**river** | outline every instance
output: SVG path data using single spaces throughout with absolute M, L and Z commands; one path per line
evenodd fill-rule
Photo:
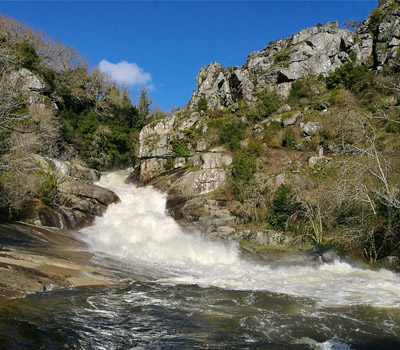
M 385 270 L 371 271 L 346 262 L 322 263 L 267 264 L 243 258 L 237 243 L 212 240 L 197 233 L 186 233 L 165 211 L 166 196 L 149 187 L 139 188 L 124 184 L 125 171 L 103 175 L 99 185 L 115 190 L 122 202 L 110 206 L 102 217 L 96 218 L 94 225 L 81 230 L 81 236 L 95 254 L 97 262 L 110 268 L 128 271 L 143 276 L 143 280 L 126 280 L 125 287 L 114 289 L 96 288 L 59 290 L 47 293 L 32 294 L 5 307 L 0 320 L 0 348 L 11 349 L 187 349 L 400 349 L 400 275 Z

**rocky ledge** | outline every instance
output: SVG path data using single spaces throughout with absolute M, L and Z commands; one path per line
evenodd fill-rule
M 78 161 L 67 161 L 63 162 L 55 159 L 47 159 L 36 155 L 32 157 L 32 162 L 49 178 L 56 182 L 55 188 L 52 194 L 53 198 L 53 205 L 47 205 L 38 199 L 32 199 L 27 222 L 31 224 L 67 229 L 78 229 L 91 224 L 96 216 L 101 216 L 106 209 L 108 205 L 119 201 L 118 196 L 114 192 L 94 184 L 94 182 L 99 180 L 101 175 L 98 171 L 86 167 Z
M 61 288 L 88 287 L 117 287 L 121 285 L 121 276 L 136 279 L 140 278 L 127 272 L 122 272 L 104 265 L 96 264 L 92 259 L 93 255 L 83 250 L 86 246 L 75 237 L 73 233 L 59 229 L 40 228 L 32 225 L 17 223 L 0 223 L 0 299 L 22 297 L 28 293 L 45 292 Z

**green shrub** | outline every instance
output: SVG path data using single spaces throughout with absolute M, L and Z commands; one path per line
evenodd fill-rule
M 230 150 L 236 150 L 240 148 L 240 142 L 245 138 L 246 126 L 241 120 L 235 120 L 231 122 L 226 124 L 225 124 L 221 131 L 219 136 L 219 140 L 221 144 L 225 144 L 229 146 Z
M 207 101 L 204 97 L 202 97 L 198 100 L 197 107 L 198 111 L 206 111 L 208 110 L 208 106 Z
M 386 132 L 390 133 L 394 133 L 396 134 L 400 133 L 400 123 L 399 123 L 396 121 L 388 121 L 386 125 Z
M 9 146 L 9 138 L 11 135 L 11 131 L 6 129 L 0 129 L 0 157 L 9 151 L 10 144 Z
M 265 130 L 268 132 L 273 132 L 282 130 L 283 127 L 281 122 L 274 120 L 273 119 L 265 128 Z
M 326 84 L 328 89 L 337 89 L 343 87 L 354 92 L 360 92 L 366 89 L 367 85 L 362 84 L 364 79 L 368 76 L 368 71 L 366 67 L 358 65 L 352 60 L 337 68 L 327 76 L 326 80 Z
M 287 99 L 288 102 L 298 102 L 300 99 L 305 98 L 309 98 L 310 91 L 311 87 L 311 85 L 307 84 L 305 84 L 303 80 L 296 80 L 292 85 L 289 95 Z
M 290 218 L 295 211 L 296 207 L 295 205 L 294 198 L 291 187 L 287 185 L 281 185 L 275 193 L 274 197 L 270 206 L 270 214 L 268 220 L 269 225 L 272 229 L 279 230 L 286 230 L 288 227 L 288 223 Z
M 39 175 L 43 175 L 47 178 L 46 179 L 40 186 L 38 190 L 38 196 L 41 201 L 45 204 L 49 206 L 53 204 L 55 194 L 57 186 L 57 182 L 54 176 L 50 170 L 47 171 L 41 170 Z
M 243 183 L 247 183 L 253 178 L 257 168 L 255 156 L 247 152 L 239 154 L 235 159 L 233 165 L 232 175 L 234 182 L 239 183 L 237 182 Z
M 296 137 L 294 132 L 292 128 L 289 128 L 285 133 L 283 136 L 282 142 L 282 146 L 289 149 L 293 149 L 296 145 Z
M 262 102 L 262 112 L 264 117 L 268 117 L 279 109 L 279 99 L 276 93 L 266 90 L 263 91 L 257 94 L 258 99 Z
M 258 139 L 251 139 L 246 149 L 246 153 L 253 155 L 255 157 L 259 157 L 263 155 L 264 151 L 265 150 L 263 141 Z
M 190 152 L 185 141 L 181 140 L 174 140 L 170 142 L 173 148 L 173 155 L 176 156 L 183 156 L 190 155 Z
M 85 139 L 90 140 L 92 139 L 94 133 L 97 129 L 100 123 L 99 122 L 99 117 L 96 113 L 92 112 L 87 112 L 89 113 L 84 113 L 79 116 L 80 120 L 78 125 L 78 129 L 79 131 Z
M 164 166 L 165 169 L 167 170 L 171 170 L 173 168 L 174 164 L 174 159 L 172 158 L 168 158 L 166 161 L 166 162 Z
M 378 26 L 383 20 L 385 18 L 385 14 L 383 10 L 379 8 L 377 8 L 371 11 L 369 18 L 370 18 L 370 24 L 374 26 Z
M 290 56 L 287 52 L 283 52 L 281 53 L 277 53 L 275 56 L 275 62 L 276 64 L 288 62 L 290 58 Z
M 40 63 L 40 59 L 36 52 L 36 51 L 32 44 L 28 43 L 24 42 L 26 43 L 19 44 L 17 48 L 18 50 L 19 56 L 22 66 L 30 70 L 34 70 Z

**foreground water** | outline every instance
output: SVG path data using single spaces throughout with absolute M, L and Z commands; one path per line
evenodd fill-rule
M 186 234 L 165 211 L 165 197 L 151 188 L 137 188 L 123 183 L 125 173 L 113 173 L 102 177 L 101 185 L 113 189 L 121 199 L 121 203 L 110 206 L 104 216 L 97 219 L 94 225 L 81 231 L 91 250 L 97 251 L 97 262 L 119 270 L 131 271 L 144 277 L 145 281 L 129 281 L 126 287 L 119 289 L 64 290 L 50 293 L 35 294 L 2 307 L 0 321 L 0 348 L 26 348 L 104 349 L 151 348 L 297 349 L 400 349 L 400 276 L 385 270 L 377 271 L 361 269 L 344 262 L 325 264 L 264 265 L 242 259 L 237 244 L 211 241 L 197 234 Z

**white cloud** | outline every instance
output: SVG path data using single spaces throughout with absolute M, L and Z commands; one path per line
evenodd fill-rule
M 146 85 L 151 82 L 151 73 L 146 73 L 135 63 L 130 63 L 126 61 L 122 61 L 115 64 L 103 59 L 99 64 L 99 68 L 102 72 L 107 74 L 118 84 L 129 86 L 138 85 Z

